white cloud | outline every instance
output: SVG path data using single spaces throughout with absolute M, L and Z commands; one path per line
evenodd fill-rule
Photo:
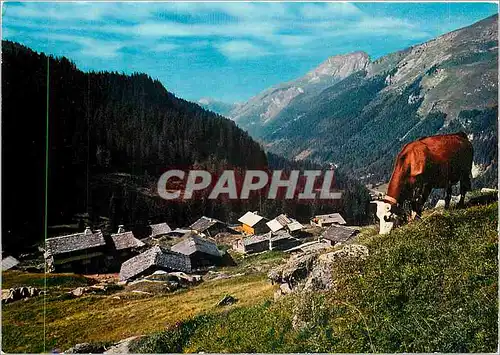
M 266 49 L 260 46 L 256 45 L 251 42 L 247 41 L 241 41 L 235 40 L 233 41 L 223 42 L 216 45 L 220 52 L 230 59 L 252 58 L 264 56 L 270 54 Z
M 363 14 L 354 4 L 345 2 L 340 2 L 334 3 L 308 3 L 304 4 L 300 10 L 301 15 L 305 18 L 310 19 L 334 19 L 359 16 Z
M 170 52 L 178 47 L 177 41 L 184 41 L 191 50 L 211 46 L 231 59 L 269 55 L 276 53 L 292 53 L 305 52 L 308 46 L 319 43 L 332 43 L 336 37 L 349 36 L 353 41 L 359 38 L 365 40 L 371 36 L 381 36 L 418 39 L 429 36 L 424 30 L 407 21 L 396 18 L 371 15 L 363 12 L 354 4 L 341 2 L 319 3 L 273 3 L 227 2 L 111 3 L 88 3 L 75 2 L 71 3 L 40 3 L 4 4 L 4 29 L 9 36 L 15 31 L 36 37 L 41 31 L 56 40 L 62 41 L 61 32 L 66 35 L 66 42 L 72 41 L 80 46 L 82 55 L 109 58 L 117 57 L 121 48 L 144 48 L 150 51 Z M 196 47 L 197 42 L 205 45 Z

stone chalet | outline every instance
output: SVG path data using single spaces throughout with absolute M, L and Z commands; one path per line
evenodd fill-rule
M 167 223 L 160 223 L 158 224 L 154 224 L 149 226 L 151 230 L 151 232 L 150 237 L 154 238 L 158 238 L 167 234 L 172 231 L 171 230 L 171 229 Z
M 279 231 L 275 233 L 270 232 L 259 235 L 254 235 L 237 240 L 233 244 L 233 249 L 241 253 L 248 253 L 246 254 L 262 252 L 270 250 L 286 250 L 294 247 L 300 244 L 300 240 L 292 236 L 286 231 Z
M 121 267 L 119 276 L 121 281 L 130 280 L 158 270 L 190 272 L 191 268 L 190 259 L 185 255 L 169 251 L 159 246 L 155 246 L 142 253 L 124 262 Z
M 102 232 L 99 230 L 93 232 L 88 226 L 83 233 L 79 233 L 46 239 L 45 258 L 48 271 L 71 271 L 81 273 L 92 273 L 107 269 L 112 263 L 113 256 L 106 256 L 106 242 Z
M 344 225 L 346 224 L 346 222 L 342 216 L 338 213 L 334 213 L 330 214 L 320 215 L 315 216 L 311 219 L 310 223 L 312 226 L 327 227 L 333 225 L 333 224 Z
M 225 223 L 219 220 L 211 218 L 205 216 L 201 217 L 188 228 L 199 234 L 203 234 L 202 233 L 208 237 L 213 237 L 219 233 L 227 230 L 227 227 Z
M 122 261 L 126 260 L 138 254 L 140 249 L 146 245 L 145 243 L 135 237 L 132 231 L 125 231 L 122 225 L 120 225 L 116 234 L 111 234 L 111 237 L 114 248 L 115 253 L 117 260 Z
M 292 233 L 300 230 L 303 229 L 303 225 L 297 221 L 292 218 L 290 218 L 286 215 L 285 214 L 281 214 L 272 220 L 266 223 L 266 224 L 273 233 L 277 232 L 277 231 L 285 229 Z
M 189 257 L 192 269 L 196 269 L 218 264 L 222 261 L 222 257 L 221 253 L 214 242 L 193 234 L 171 247 L 171 251 L 185 255 Z
M 336 225 L 332 225 L 321 235 L 320 239 L 325 242 L 332 246 L 346 242 L 356 235 L 360 231 L 354 228 L 353 228 Z

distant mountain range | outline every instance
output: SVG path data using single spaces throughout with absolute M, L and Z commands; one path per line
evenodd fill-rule
M 199 105 L 207 110 L 217 113 L 224 116 L 228 116 L 232 110 L 234 110 L 238 108 L 241 104 L 237 103 L 232 104 L 221 101 L 216 100 L 212 98 L 202 98 L 197 101 Z
M 298 160 L 307 158 L 320 163 L 332 163 L 356 177 L 372 182 L 386 181 L 390 176 L 394 157 L 404 144 L 421 136 L 461 130 L 467 132 L 475 148 L 474 173 L 477 183 L 496 186 L 497 153 L 498 41 L 498 16 L 495 15 L 467 27 L 449 33 L 427 42 L 371 61 L 367 53 L 359 52 L 331 57 L 301 78 L 267 89 L 233 110 L 228 114 L 237 124 L 263 143 L 267 150 Z

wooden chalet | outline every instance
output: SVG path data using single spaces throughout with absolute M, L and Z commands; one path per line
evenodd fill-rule
M 241 223 L 241 231 L 246 234 L 249 235 L 262 234 L 268 232 L 268 228 L 266 224 L 266 219 L 255 212 L 251 212 L 247 212 L 241 217 L 237 220 Z

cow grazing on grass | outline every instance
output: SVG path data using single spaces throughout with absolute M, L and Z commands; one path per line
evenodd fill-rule
M 460 132 L 455 134 L 439 135 L 421 138 L 405 145 L 397 157 L 384 201 L 391 205 L 390 212 L 400 216 L 403 205 L 407 200 L 411 205 L 412 214 L 420 215 L 424 204 L 433 188 L 446 188 L 445 208 L 449 208 L 451 198 L 452 186 L 460 182 L 460 197 L 459 206 L 463 206 L 466 192 L 472 188 L 470 179 L 473 155 L 473 148 L 465 133 Z

